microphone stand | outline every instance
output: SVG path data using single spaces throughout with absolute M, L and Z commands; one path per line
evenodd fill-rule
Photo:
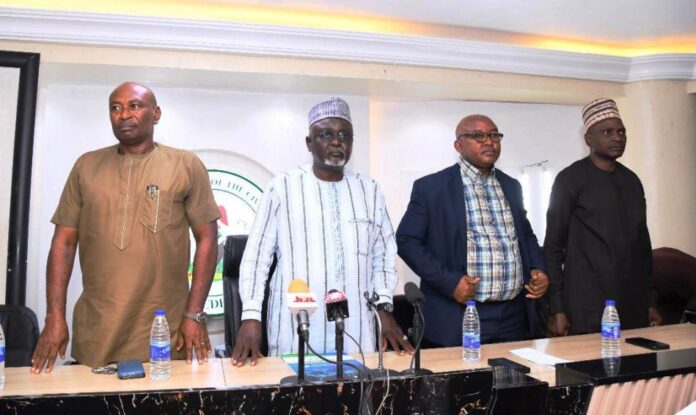
M 411 330 L 412 338 L 417 346 L 414 353 L 414 368 L 410 368 L 402 371 L 401 374 L 408 375 L 415 375 L 432 374 L 433 372 L 427 369 L 420 368 L 420 360 L 422 336 L 424 332 L 423 328 L 422 313 L 420 302 L 413 302 L 414 311 L 413 322 L 413 327 Z
M 297 382 L 302 383 L 305 379 L 305 348 L 304 339 L 302 338 L 300 326 L 298 324 L 298 367 Z
M 298 353 L 298 359 L 297 376 L 294 375 L 283 377 L 280 382 L 282 384 L 298 384 L 309 383 L 319 381 L 313 376 L 305 377 L 305 341 L 308 341 L 308 333 L 302 329 L 303 324 L 302 323 L 303 319 L 300 314 L 304 311 L 306 313 L 304 310 L 297 314 Z M 308 321 L 308 316 L 304 316 L 304 320 Z M 305 332 L 307 334 L 307 338 L 303 337 Z
M 335 324 L 335 346 L 336 356 L 335 360 L 336 368 L 336 376 L 323 377 L 321 380 L 325 382 L 342 381 L 344 380 L 344 369 L 343 358 L 345 322 L 343 317 L 339 315 L 336 315 L 334 320 Z M 361 376 L 358 372 L 357 377 Z
M 335 338 L 336 360 L 337 364 L 336 369 L 336 376 L 337 380 L 342 380 L 344 371 L 343 364 L 343 356 L 344 336 L 343 338 L 344 330 L 344 321 L 343 317 L 338 316 L 335 320 Z
M 367 300 L 367 304 L 368 308 L 372 313 L 377 322 L 379 335 L 378 360 L 378 367 L 375 369 L 371 369 L 367 372 L 375 379 L 400 375 L 398 371 L 390 369 L 385 369 L 383 363 L 383 351 L 384 341 L 381 321 L 375 303 L 379 297 L 375 295 L 371 298 L 365 291 L 365 296 Z

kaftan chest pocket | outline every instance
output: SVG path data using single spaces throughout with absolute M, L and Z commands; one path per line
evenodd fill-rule
M 627 197 L 625 202 L 626 210 L 626 214 L 624 219 L 627 227 L 634 228 L 642 225 L 646 223 L 646 199 L 641 195 L 632 195 L 632 197 Z
M 172 192 L 158 189 L 157 191 L 148 192 L 143 196 L 141 201 L 142 209 L 141 223 L 154 233 L 157 233 L 166 228 L 171 222 L 173 199 Z
M 375 222 L 370 218 L 352 218 L 348 220 L 350 228 L 356 232 L 357 246 L 357 254 L 365 256 L 369 253 L 371 245 L 375 226 L 374 227 Z

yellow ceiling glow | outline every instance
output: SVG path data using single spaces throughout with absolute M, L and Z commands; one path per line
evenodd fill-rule
M 525 34 L 394 20 L 370 16 L 324 13 L 288 8 L 239 5 L 213 0 L 101 0 L 97 1 L 67 0 L 0 0 L 0 6 L 76 12 L 143 16 L 266 25 L 385 34 L 426 36 L 498 43 L 559 51 L 628 57 L 666 53 L 696 53 L 696 38 L 676 38 L 652 40 L 630 44 L 613 44 L 535 36 Z
M 682 39 L 678 41 L 662 42 L 656 45 L 648 43 L 645 45 L 628 46 L 624 45 L 606 44 L 576 41 L 561 39 L 539 38 L 535 39 L 529 39 L 521 43 L 527 46 L 536 48 L 579 53 L 597 54 L 626 57 L 634 57 L 659 54 L 687 53 L 696 53 L 696 39 Z
M 0 0 L 0 6 L 95 13 L 130 15 L 216 21 L 224 21 L 251 24 L 273 25 L 379 33 L 402 33 L 409 23 L 366 16 L 357 16 L 332 14 L 267 7 L 261 7 L 183 0 L 142 0 L 138 1 L 126 0 L 119 1 L 111 0 L 90 1 L 70 0 L 53 1 L 47 0 Z

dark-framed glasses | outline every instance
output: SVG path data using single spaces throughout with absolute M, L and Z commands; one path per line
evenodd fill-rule
M 473 132 L 469 132 L 460 134 L 457 138 L 459 139 L 466 138 L 474 139 L 477 143 L 484 143 L 488 137 L 494 143 L 498 143 L 503 139 L 504 134 L 499 132 L 490 132 L 486 133 L 482 131 L 475 131 Z
M 611 128 L 607 128 L 600 131 L 600 135 L 601 133 L 605 138 L 609 138 L 615 135 L 616 135 L 622 138 L 626 137 L 626 129 L 624 128 L 615 129 Z
M 342 142 L 348 142 L 353 140 L 353 133 L 345 131 L 341 131 L 335 132 L 328 130 L 321 130 L 313 135 L 314 137 L 323 142 L 329 142 L 335 137 Z

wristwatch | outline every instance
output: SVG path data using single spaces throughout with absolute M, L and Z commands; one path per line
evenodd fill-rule
M 383 311 L 388 313 L 392 313 L 394 309 L 394 307 L 392 303 L 384 302 L 386 303 L 382 303 L 378 304 L 375 306 L 378 311 Z
M 195 313 L 193 312 L 187 311 L 184 313 L 184 317 L 192 320 L 200 324 L 205 325 L 207 320 L 207 313 L 202 311 L 202 312 Z

